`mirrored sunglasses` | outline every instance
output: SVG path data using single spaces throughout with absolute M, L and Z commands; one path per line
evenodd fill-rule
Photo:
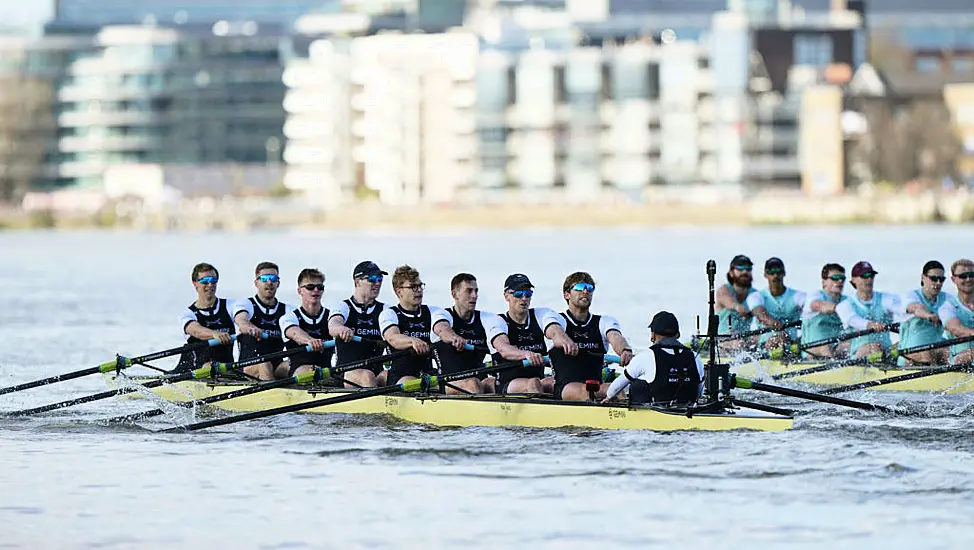
M 751 271 L 753 270 L 753 266 L 749 265 L 738 265 L 733 267 L 739 271 Z
M 876 273 L 870 272 L 866 272 L 860 275 L 860 277 L 864 279 L 869 279 L 875 277 Z
M 513 291 L 512 294 L 515 298 L 521 299 L 526 298 L 531 298 L 533 295 L 533 290 L 528 289 Z
M 217 284 L 219 280 L 217 276 L 204 276 L 206 277 L 201 277 L 196 281 L 199 283 L 205 285 L 213 284 Z
M 595 288 L 593 284 L 582 282 L 574 284 L 571 288 L 576 291 L 583 292 L 594 292 Z
M 273 274 L 264 274 L 257 277 L 257 281 L 258 280 L 263 283 L 279 283 L 280 279 L 279 275 Z
M 369 275 L 365 276 L 359 277 L 360 281 L 361 279 L 370 283 L 380 283 L 384 280 L 382 275 Z
M 784 274 L 784 269 L 782 268 L 770 268 L 766 270 L 765 269 L 765 273 L 769 275 Z

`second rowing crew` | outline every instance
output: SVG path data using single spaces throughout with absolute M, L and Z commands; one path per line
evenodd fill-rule
M 243 368 L 244 375 L 257 380 L 273 380 L 332 365 L 333 359 L 343 365 L 390 354 L 391 369 L 380 365 L 347 371 L 341 379 L 326 380 L 327 385 L 361 388 L 398 384 L 427 375 L 448 374 L 470 370 L 482 365 L 488 352 L 495 363 L 527 360 L 529 366 L 502 371 L 496 377 L 466 378 L 441 389 L 448 393 L 549 394 L 562 400 L 617 399 L 630 384 L 629 399 L 633 402 L 688 403 L 696 401 L 703 391 L 703 366 L 698 356 L 679 342 L 679 324 L 673 313 L 660 312 L 651 321 L 651 352 L 635 356 L 616 319 L 590 312 L 596 286 L 591 274 L 576 271 L 565 278 L 562 288 L 567 307 L 561 312 L 530 305 L 535 287 L 526 275 L 515 272 L 504 281 L 505 313 L 495 314 L 476 309 L 480 290 L 475 275 L 459 272 L 451 281 L 452 306 L 444 308 L 423 304 L 425 286 L 417 270 L 407 265 L 397 267 L 390 278 L 398 303 L 389 307 L 376 299 L 387 274 L 372 261 L 362 261 L 352 270 L 353 294 L 329 308 L 323 305 L 325 274 L 314 268 L 303 269 L 297 276 L 298 307 L 287 306 L 276 298 L 281 281 L 278 265 L 261 261 L 254 270 L 255 296 L 237 302 L 216 296 L 219 273 L 215 266 L 203 262 L 193 267 L 191 276 L 197 297 L 180 318 L 188 343 L 218 339 L 225 345 L 184 352 L 175 370 L 185 372 L 214 362 L 233 362 L 232 334 L 238 334 L 239 360 L 243 361 L 292 348 L 309 347 L 313 350 Z M 604 354 L 615 353 L 626 371 L 610 384 L 603 382 Z M 545 358 L 550 361 L 554 376 L 545 376 Z M 335 339 L 334 349 L 323 343 Z
M 873 290 L 878 273 L 868 261 L 859 261 L 852 268 L 849 281 L 855 292 L 847 296 L 842 292 L 847 278 L 845 268 L 837 263 L 826 263 L 821 270 L 821 290 L 807 293 L 785 286 L 785 266 L 780 258 L 772 257 L 764 263 L 764 276 L 768 283 L 767 289 L 758 290 L 752 287 L 753 262 L 747 256 L 739 255 L 732 258 L 726 277 L 728 282 L 716 291 L 716 308 L 720 324 L 719 333 L 728 337 L 720 343 L 725 350 L 798 348 L 804 357 L 816 358 L 865 357 L 889 351 L 892 345 L 889 333 L 895 321 L 899 326 L 899 349 L 913 348 L 946 340 L 974 336 L 974 261 L 962 258 L 953 262 L 948 273 L 957 291 L 956 295 L 942 291 L 948 272 L 938 260 L 927 261 L 920 272 L 920 286 L 901 295 Z M 936 349 L 899 356 L 900 365 L 962 363 L 974 361 L 974 341 L 950 346 L 948 350 Z M 842 340 L 843 331 L 864 331 L 860 337 Z M 743 333 L 762 329 L 770 330 L 755 338 Z M 807 345 L 833 339 L 831 344 Z

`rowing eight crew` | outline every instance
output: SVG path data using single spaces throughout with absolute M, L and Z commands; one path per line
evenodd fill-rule
M 784 282 L 785 268 L 782 259 L 773 257 L 767 260 L 763 269 L 768 288 L 758 291 L 752 285 L 753 264 L 747 256 L 739 255 L 732 259 L 727 275 L 727 283 L 716 291 L 716 308 L 720 324 L 720 333 L 732 335 L 755 329 L 781 329 L 787 324 L 800 321 L 801 335 L 798 326 L 762 334 L 756 342 L 751 338 L 729 339 L 721 343 L 725 349 L 736 350 L 757 345 L 767 349 L 780 348 L 787 344 L 801 342 L 804 357 L 827 358 L 848 356 L 865 357 L 874 353 L 888 351 L 892 345 L 888 330 L 895 320 L 899 320 L 900 337 L 898 348 L 903 349 L 974 335 L 974 262 L 967 259 L 956 260 L 950 267 L 950 278 L 958 290 L 955 296 L 942 290 L 947 271 L 939 261 L 931 260 L 923 266 L 919 287 L 902 296 L 874 290 L 876 271 L 869 262 L 861 261 L 853 265 L 850 282 L 856 292 L 850 296 L 843 295 L 843 287 L 847 279 L 845 270 L 840 264 L 828 263 L 821 269 L 822 289 L 809 294 L 787 287 Z M 901 364 L 938 364 L 974 361 L 974 342 L 953 345 L 946 351 L 938 349 L 914 353 L 898 359 Z M 839 337 L 846 331 L 875 331 L 848 341 L 811 347 L 806 344 Z
M 278 265 L 266 261 L 255 266 L 255 295 L 236 304 L 217 296 L 218 270 L 207 262 L 194 266 L 191 276 L 197 297 L 180 319 L 189 344 L 216 338 L 226 345 L 185 352 L 176 370 L 196 369 L 212 361 L 232 363 L 231 334 L 237 333 L 240 362 L 280 351 L 310 346 L 312 350 L 299 352 L 289 358 L 259 363 L 243 368 L 244 375 L 262 381 L 288 378 L 319 367 L 331 367 L 333 360 L 342 365 L 379 357 L 393 350 L 412 352 L 392 354 L 389 371 L 379 365 L 346 371 L 341 380 L 325 380 L 326 385 L 363 388 L 402 383 L 425 375 L 450 374 L 480 367 L 489 352 L 494 363 L 528 360 L 529 366 L 501 371 L 496 378 L 466 378 L 440 389 L 448 393 L 552 394 L 556 399 L 573 400 L 619 396 L 626 383 L 634 383 L 630 396 L 636 402 L 691 402 L 699 397 L 703 373 L 698 356 L 678 342 L 679 330 L 675 316 L 668 313 L 652 321 L 653 354 L 644 354 L 634 370 L 612 385 L 601 383 L 605 353 L 615 352 L 624 368 L 634 356 L 616 318 L 590 312 L 596 283 L 588 272 L 574 272 L 563 281 L 563 296 L 568 306 L 563 312 L 531 307 L 534 286 L 525 274 L 511 274 L 503 283 L 507 311 L 499 315 L 478 310 L 479 287 L 473 274 L 459 273 L 451 281 L 452 306 L 445 309 L 423 304 L 425 286 L 418 271 L 407 265 L 396 268 L 391 283 L 399 303 L 390 307 L 377 300 L 386 272 L 370 261 L 363 261 L 353 269 L 353 294 L 330 309 L 322 305 L 325 275 L 317 269 L 303 269 L 296 279 L 301 305 L 293 309 L 276 299 L 280 278 Z M 546 356 L 555 376 L 546 378 L 544 368 Z M 335 339 L 334 350 L 323 343 Z M 593 380 L 598 382 L 597 393 L 591 390 Z

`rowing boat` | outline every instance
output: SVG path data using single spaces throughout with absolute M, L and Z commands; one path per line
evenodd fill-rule
M 497 427 L 526 427 L 543 428 L 576 427 L 611 430 L 642 430 L 665 431 L 688 430 L 715 431 L 735 430 L 780 431 L 793 428 L 793 417 L 741 407 L 712 412 L 693 412 L 689 415 L 687 409 L 670 409 L 654 406 L 605 405 L 589 402 L 570 402 L 525 396 L 414 394 L 391 394 L 360 399 L 306 410 L 312 413 L 383 414 L 409 422 L 448 427 L 486 426 Z M 325 388 L 277 388 L 211 404 L 230 412 L 251 412 L 345 394 L 352 390 Z M 170 402 L 188 402 L 248 387 L 248 383 L 192 380 L 152 388 L 156 395 Z M 105 373 L 110 387 L 118 387 L 114 373 Z M 146 380 L 130 379 L 141 383 Z
M 888 363 L 878 363 L 871 365 L 849 365 L 822 371 L 778 379 L 778 382 L 800 383 L 815 386 L 844 386 L 902 375 L 921 372 L 928 367 L 902 367 Z M 958 371 L 871 387 L 870 390 L 883 391 L 944 393 L 953 394 L 974 393 L 974 373 Z M 757 378 L 780 375 L 822 365 L 822 361 L 783 362 L 779 360 L 763 359 L 731 365 L 732 372 L 747 378 Z

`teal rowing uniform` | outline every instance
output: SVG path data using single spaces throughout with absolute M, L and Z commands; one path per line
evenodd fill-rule
M 892 324 L 892 313 L 884 309 L 883 304 L 884 292 L 874 292 L 872 300 L 867 303 L 861 301 L 856 294 L 848 299 L 856 315 L 868 321 Z M 891 346 L 891 339 L 888 332 L 878 332 L 852 339 L 850 345 L 850 356 L 854 357 L 859 347 L 872 343 L 878 343 L 887 351 Z
M 802 345 L 822 340 L 836 337 L 843 333 L 842 321 L 837 313 L 826 314 L 815 312 L 814 316 L 803 319 L 801 329 L 801 341 Z M 835 300 L 823 290 L 810 294 L 806 299 L 807 304 L 816 301 L 826 301 L 838 304 L 847 299 L 846 295 L 840 295 L 839 299 Z
M 913 316 L 908 320 L 900 324 L 900 338 L 897 348 L 902 349 L 939 342 L 945 339 L 943 326 L 935 326 L 929 321 Z M 936 313 L 949 298 L 949 294 L 941 291 L 934 301 L 927 300 L 921 289 L 915 289 L 906 296 L 906 304 L 918 303 L 923 305 L 928 311 Z M 905 357 L 898 357 L 899 366 L 907 366 Z
M 953 307 L 956 318 L 960 321 L 963 326 L 974 329 L 974 311 L 969 309 L 955 296 L 950 296 L 949 301 Z M 970 349 L 974 349 L 974 342 L 966 342 L 968 343 L 956 344 L 949 348 L 951 362 L 959 354 Z
M 739 334 L 748 330 L 751 322 L 749 317 L 742 317 L 736 310 L 728 309 L 723 309 L 717 314 L 719 319 L 718 334 L 722 335 L 731 334 Z M 748 293 L 744 300 L 738 300 L 745 304 L 747 297 L 757 292 L 753 287 L 748 289 Z M 725 285 L 736 298 L 736 291 L 730 283 L 725 283 Z
M 768 315 L 784 324 L 800 320 L 802 304 L 796 303 L 795 297 L 798 293 L 793 288 L 786 288 L 784 293 L 780 296 L 776 297 L 772 295 L 769 289 L 763 289 L 759 291 Z M 798 338 L 798 327 L 792 327 L 784 331 L 792 342 Z M 759 344 L 763 345 L 770 340 L 775 333 L 765 333 L 760 336 Z M 767 327 L 755 317 L 753 323 L 753 329 L 763 329 Z

